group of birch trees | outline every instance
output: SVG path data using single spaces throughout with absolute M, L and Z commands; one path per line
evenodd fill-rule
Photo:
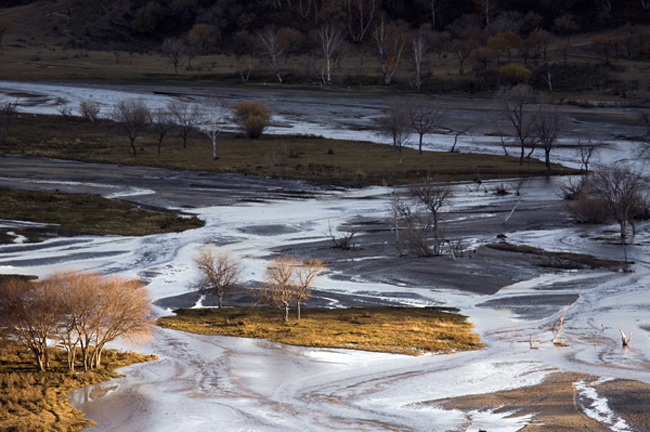
M 187 148 L 188 138 L 193 131 L 199 130 L 210 139 L 212 146 L 212 158 L 217 160 L 217 140 L 223 129 L 230 111 L 233 113 L 232 119 L 249 138 L 259 138 L 265 129 L 269 126 L 272 114 L 265 104 L 257 101 L 243 101 L 229 108 L 219 95 L 213 94 L 202 99 L 200 103 L 193 103 L 182 100 L 171 100 L 163 107 L 151 109 L 143 99 L 139 98 L 121 100 L 110 111 L 109 116 L 128 138 L 133 156 L 137 157 L 136 139 L 146 133 L 153 133 L 156 137 L 158 154 L 160 154 L 163 141 L 169 133 L 175 131 L 182 140 L 183 148 Z M 87 111 L 92 101 L 83 101 L 80 107 L 82 115 Z M 97 103 L 95 116 L 99 114 L 99 107 Z

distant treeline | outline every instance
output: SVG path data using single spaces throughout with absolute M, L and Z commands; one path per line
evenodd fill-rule
M 360 43 L 370 38 L 371 31 L 363 31 L 366 27 L 371 28 L 379 19 L 417 29 L 427 24 L 434 30 L 443 30 L 451 26 L 465 25 L 469 20 L 493 28 L 491 32 L 520 29 L 525 32 L 531 26 L 558 33 L 589 32 L 614 28 L 627 24 L 650 24 L 650 0 L 476 0 L 205 0 L 107 0 L 100 2 L 81 0 L 61 1 L 61 13 L 68 14 L 73 36 L 91 42 L 107 42 L 110 38 L 119 43 L 135 42 L 158 44 L 165 38 L 182 36 L 198 24 L 210 26 L 217 31 L 222 49 L 236 48 L 242 33 L 254 33 L 271 24 L 279 28 L 291 28 L 306 34 L 324 23 L 338 22 L 347 27 L 349 43 Z M 34 3 L 29 0 L 1 0 L 0 4 L 2 8 Z

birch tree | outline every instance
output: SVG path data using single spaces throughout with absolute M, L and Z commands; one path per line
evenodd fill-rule
M 257 40 L 262 54 L 267 60 L 269 67 L 280 83 L 284 83 L 280 72 L 279 61 L 280 57 L 286 52 L 289 46 L 281 36 L 280 31 L 273 26 L 267 26 L 264 29 L 257 33 Z
M 273 305 L 283 310 L 283 320 L 286 322 L 289 318 L 289 310 L 290 306 L 296 299 L 296 292 L 294 288 L 296 284 L 294 277 L 294 269 L 299 263 L 295 260 L 286 256 L 273 259 L 268 264 L 264 278 L 265 284 L 263 299 L 265 303 Z
M 302 300 L 308 300 L 311 296 L 311 288 L 315 279 L 322 274 L 325 268 L 323 261 L 315 259 L 310 259 L 310 260 L 300 263 L 294 268 L 295 276 L 295 297 L 297 312 L 297 319 L 301 320 L 301 310 L 300 306 Z
M 411 59 L 415 74 L 415 80 L 414 84 L 418 91 L 420 90 L 422 82 L 423 69 L 426 63 L 425 59 L 431 45 L 430 41 L 431 37 L 430 32 L 422 28 L 421 28 L 411 34 Z
M 375 29 L 373 36 L 376 44 L 377 52 L 377 58 L 380 64 L 383 80 L 385 85 L 390 85 L 391 80 L 399 65 L 408 43 L 408 33 L 403 27 L 394 25 L 386 25 L 385 21 L 382 19 L 379 24 Z
M 222 98 L 215 94 L 206 97 L 204 105 L 208 108 L 204 111 L 202 127 L 201 131 L 207 135 L 211 141 L 212 145 L 212 159 L 218 159 L 216 150 L 217 144 L 217 139 L 221 132 L 221 129 L 228 110 Z
M 344 30 L 341 26 L 331 23 L 326 23 L 319 27 L 315 32 L 317 42 L 325 57 L 326 63 L 326 81 L 327 85 L 331 85 L 331 77 L 332 61 L 342 50 L 345 40 Z
M 354 43 L 358 43 L 362 42 L 366 34 L 373 24 L 375 19 L 379 12 L 379 4 L 378 0 L 343 0 L 346 11 L 348 32 Z

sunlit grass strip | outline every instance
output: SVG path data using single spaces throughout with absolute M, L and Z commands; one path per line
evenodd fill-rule
M 85 419 L 83 413 L 72 406 L 68 400 L 68 393 L 72 390 L 120 376 L 114 369 L 132 364 L 154 360 L 156 356 L 147 356 L 130 352 L 107 351 L 102 358 L 103 368 L 89 372 L 72 374 L 68 372 L 64 352 L 52 349 L 50 358 L 51 368 L 45 373 L 36 371 L 32 354 L 22 344 L 6 343 L 0 348 L 0 430 L 18 432 L 53 431 L 77 431 L 95 424 L 92 420 Z
M 471 332 L 474 326 L 453 309 L 439 308 L 372 307 L 366 308 L 332 309 L 305 309 L 299 322 L 293 317 L 286 324 L 277 309 L 263 308 L 183 309 L 176 311 L 177 315 L 159 318 L 158 324 L 163 327 L 201 334 L 224 335 L 264 339 L 293 345 L 352 349 L 412 355 L 427 353 L 447 353 L 479 349 L 483 346 L 478 335 Z
M 159 213 L 138 209 L 136 205 L 122 201 L 107 199 L 97 195 L 85 194 L 68 194 L 56 192 L 43 192 L 0 188 L 0 219 L 20 220 L 59 225 L 63 229 L 102 234 L 129 235 L 136 236 L 182 231 L 203 226 L 204 222 L 195 217 L 184 217 L 171 213 Z

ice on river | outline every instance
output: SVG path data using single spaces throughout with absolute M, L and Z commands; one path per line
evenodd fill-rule
M 549 343 L 554 317 L 523 321 L 509 310 L 477 307 L 486 297 L 464 293 L 321 278 L 317 288 L 342 292 L 389 293 L 418 291 L 421 305 L 433 303 L 458 307 L 471 318 L 487 347 L 479 352 L 417 357 L 338 350 L 305 348 L 237 338 L 200 336 L 159 329 L 150 344 L 135 349 L 160 355 L 160 361 L 125 368 L 126 377 L 100 385 L 118 388 L 93 402 L 88 388 L 73 392 L 73 403 L 100 424 L 95 430 L 146 431 L 207 430 L 260 431 L 283 429 L 300 431 L 379 430 L 447 431 L 459 428 L 510 431 L 519 430 L 530 418 L 488 411 L 469 413 L 442 410 L 429 402 L 444 398 L 538 384 L 551 370 L 581 371 L 599 376 L 628 378 L 650 382 L 648 336 L 642 327 L 650 325 L 647 313 L 650 301 L 643 293 L 648 282 L 648 267 L 642 260 L 648 246 L 636 246 L 628 252 L 631 259 L 640 259 L 636 273 L 592 274 L 572 291 L 580 296 L 568 315 L 565 338 L 571 347 L 558 348 Z M 35 250 L 2 254 L 0 272 L 42 275 L 63 267 L 138 276 L 146 274 L 154 299 L 183 294 L 196 274 L 191 260 L 198 246 L 207 243 L 225 244 L 245 262 L 246 278 L 260 280 L 271 249 L 282 243 L 326 239 L 329 225 L 337 226 L 354 216 L 383 217 L 389 207 L 382 187 L 332 193 L 315 199 L 278 201 L 196 209 L 195 213 L 208 222 L 205 227 L 185 232 L 144 237 L 80 237 L 73 245 L 54 238 Z M 566 229 L 509 234 L 509 239 L 550 248 L 564 249 L 568 237 L 572 247 L 600 247 Z M 555 294 L 542 280 L 507 288 L 496 295 Z M 636 341 L 632 348 L 622 352 L 616 325 L 635 330 Z M 540 187 L 530 192 L 537 199 L 557 199 L 553 190 Z M 536 351 L 528 349 L 529 334 L 544 341 Z M 567 272 L 545 276 L 557 280 L 575 278 Z M 457 205 L 470 206 L 470 200 L 458 193 Z M 476 195 L 475 206 L 494 198 Z M 293 228 L 273 230 L 260 229 L 268 226 Z M 640 230 L 644 239 L 648 236 L 646 225 Z
M 438 304 L 458 307 L 474 324 L 487 348 L 477 352 L 413 357 L 342 350 L 303 348 L 240 338 L 199 336 L 158 328 L 151 343 L 137 347 L 117 345 L 159 355 L 160 361 L 123 368 L 126 377 L 100 385 L 117 388 L 97 400 L 91 400 L 89 387 L 72 393 L 72 402 L 98 422 L 97 431 L 243 431 L 378 431 L 393 430 L 426 431 L 466 430 L 517 431 L 531 419 L 494 411 L 465 412 L 444 410 L 431 403 L 442 398 L 490 392 L 536 384 L 554 371 L 577 371 L 608 378 L 625 378 L 650 382 L 650 341 L 650 298 L 647 294 L 650 276 L 648 223 L 643 223 L 634 244 L 626 249 L 628 259 L 636 262 L 634 273 L 593 272 L 578 276 L 571 272 L 553 272 L 503 289 L 489 299 L 518 295 L 556 295 L 552 284 L 565 280 L 575 283 L 562 294 L 575 294 L 578 299 L 569 309 L 563 339 L 570 345 L 561 349 L 550 343 L 555 316 L 524 320 L 510 309 L 480 307 L 487 297 L 432 288 L 372 284 L 356 280 L 343 281 L 327 275 L 318 280 L 318 288 L 325 291 L 372 293 L 378 296 L 417 291 L 420 301 L 409 300 L 410 305 Z M 154 300 L 184 294 L 197 273 L 191 261 L 198 247 L 208 243 L 225 245 L 244 260 L 246 279 L 261 280 L 270 251 L 278 245 L 327 239 L 329 226 L 335 227 L 356 216 L 384 218 L 389 207 L 384 187 L 335 192 L 315 198 L 193 209 L 207 226 L 190 231 L 144 237 L 91 236 L 48 240 L 35 247 L 25 244 L 0 246 L 0 273 L 46 274 L 64 268 L 114 273 L 146 279 Z M 6 96 L 22 101 L 26 92 L 45 96 L 20 108 L 26 111 L 54 113 L 60 102 L 74 106 L 92 97 L 107 105 L 125 97 L 125 91 L 91 87 L 21 83 L 0 83 Z M 602 230 L 568 228 L 509 233 L 508 241 L 560 251 L 578 251 L 620 258 L 621 248 L 596 239 Z M 594 417 L 604 418 L 613 430 L 626 430 L 626 424 L 610 415 L 605 400 L 583 389 L 584 398 L 590 400 Z M 481 207 L 495 197 L 461 187 L 452 205 L 456 208 Z M 526 200 L 557 200 L 556 189 L 540 182 L 529 185 Z M 625 350 L 620 347 L 618 328 L 634 331 L 634 344 Z M 627 158 L 632 153 L 621 142 L 610 149 L 612 158 Z M 135 90 L 129 93 L 149 98 L 152 104 L 164 104 L 168 97 Z M 480 144 L 485 138 L 466 137 L 463 145 L 494 151 L 494 146 Z M 367 132 L 341 131 L 351 138 L 367 137 Z M 577 161 L 568 151 L 558 153 L 569 163 Z M 529 336 L 538 341 L 538 349 L 530 350 Z M 336 137 L 332 129 L 321 134 Z M 294 129 L 300 131 L 300 122 L 293 122 Z
M 268 134 L 289 134 L 320 135 L 327 138 L 391 143 L 390 138 L 376 134 L 376 118 L 382 115 L 385 100 L 357 100 L 353 95 L 343 94 L 334 99 L 329 95 L 288 95 L 243 89 L 220 89 L 220 95 L 228 105 L 233 105 L 243 99 L 260 99 L 272 108 L 274 115 Z M 141 98 L 152 108 L 164 107 L 169 101 L 177 98 L 202 104 L 209 91 L 205 88 L 182 88 L 72 83 L 61 83 L 53 84 L 36 82 L 0 81 L 0 101 L 17 102 L 19 111 L 27 113 L 58 115 L 60 107 L 67 107 L 76 113 L 80 102 L 94 100 L 100 104 L 100 117 L 107 117 L 115 104 L 121 100 L 132 98 Z M 591 136 L 601 140 L 609 145 L 592 158 L 591 165 L 619 160 L 634 161 L 638 142 L 634 142 L 634 137 L 644 135 L 645 131 L 642 127 L 626 126 L 622 129 L 613 125 L 581 121 L 570 118 L 569 127 L 551 156 L 553 161 L 571 167 L 581 167 L 580 156 L 575 147 L 575 139 Z M 476 107 L 451 110 L 442 105 L 447 115 L 447 122 L 464 121 L 472 127 L 458 137 L 458 151 L 503 155 L 504 151 L 501 138 L 495 135 L 494 116 L 489 110 L 481 112 L 481 101 L 477 100 Z M 454 133 L 436 133 L 425 136 L 423 150 L 449 151 L 454 143 Z M 409 137 L 406 146 L 417 147 L 419 137 L 414 134 Z M 519 150 L 516 144 L 510 144 L 509 154 L 517 156 Z M 534 152 L 533 157 L 543 159 L 544 153 L 539 149 Z M 226 121 L 225 129 L 234 129 L 234 125 Z M 630 109 L 618 109 L 621 113 Z

